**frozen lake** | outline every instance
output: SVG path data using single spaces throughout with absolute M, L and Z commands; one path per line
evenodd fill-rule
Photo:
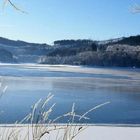
M 52 119 L 67 112 L 71 110 L 72 104 L 75 103 L 76 107 L 76 113 L 83 114 L 90 109 L 97 105 L 101 104 L 105 102 L 111 102 L 109 104 L 89 113 L 88 116 L 91 119 L 86 121 L 82 120 L 81 123 L 89 123 L 112 124 L 140 124 L 140 69 L 122 68 L 94 68 L 88 67 L 66 66 L 37 65 L 33 64 L 22 64 L 18 65 L 6 64 L 0 64 L 0 72 L 1 80 L 2 84 L 8 86 L 7 90 L 2 96 L 0 100 L 0 123 L 13 123 L 17 120 L 22 120 L 30 111 L 31 106 L 39 100 L 40 98 L 45 99 L 50 92 L 55 96 L 50 102 L 50 104 L 57 103 L 51 116 Z M 65 122 L 65 120 L 61 120 L 60 122 Z

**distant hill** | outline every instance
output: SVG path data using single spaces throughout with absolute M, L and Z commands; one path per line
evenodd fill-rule
M 0 37 L 0 54 L 2 50 L 3 50 L 11 54 L 14 59 L 14 62 L 19 63 L 38 63 L 39 58 L 47 54 L 49 47 L 50 49 L 50 45 L 37 43 L 30 43 L 23 41 L 21 41 L 17 40 L 17 41 L 4 38 Z M 2 62 L 6 62 L 4 60 L 6 60 L 6 57 L 7 56 L 8 59 L 8 55 L 6 55 L 5 56 L 5 57 L 1 55 L 0 56 L 0 60 L 3 60 Z M 12 58 L 11 57 L 11 62 L 13 62 Z M 10 60 L 9 61 L 10 63 Z
M 130 45 L 135 46 L 140 45 L 140 35 L 135 36 L 125 37 L 113 39 L 102 41 L 97 41 L 99 45 L 100 44 L 107 45 L 120 44 Z
M 134 36 L 126 37 L 122 38 L 122 39 L 115 43 L 113 44 L 125 44 L 135 46 L 140 45 L 140 35 L 136 35 L 138 36 Z
M 43 46 L 41 45 L 46 46 L 47 44 L 43 43 L 45 44 L 33 43 L 29 43 L 24 41 L 16 40 L 18 41 L 8 39 L 6 38 L 0 37 L 0 44 L 2 44 L 10 46 Z
M 102 66 L 110 66 L 129 67 L 140 67 L 140 35 L 137 36 L 125 37 L 107 40 L 102 41 L 84 40 L 58 40 L 54 42 L 54 46 L 56 47 L 53 51 L 49 53 L 42 59 L 41 63 L 50 64 L 63 64 L 82 65 Z
M 13 56 L 12 53 L 9 52 L 3 49 L 0 49 L 0 62 L 9 63 L 15 63 L 16 61 Z
M 0 37 L 0 62 L 17 63 L 32 63 L 53 64 L 61 64 L 82 65 L 103 66 L 111 66 L 132 67 L 140 67 L 140 35 L 135 36 L 125 37 L 113 39 L 101 41 L 96 41 L 86 39 L 72 40 L 74 39 L 68 40 L 60 40 L 54 41 L 54 45 L 43 44 L 37 43 L 30 43 L 23 41 L 18 41 L 20 40 L 15 41 Z

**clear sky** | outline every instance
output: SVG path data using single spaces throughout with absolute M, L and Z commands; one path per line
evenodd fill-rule
M 14 10 L 11 6 L 7 5 L 4 10 L 0 9 L 0 36 L 10 38 L 10 39 L 21 40 L 32 42 L 52 43 L 54 40 L 65 39 L 81 39 L 85 38 L 86 39 L 101 40 L 119 37 L 140 34 L 140 14 L 132 14 L 130 8 L 136 3 L 140 4 L 140 0 L 13 0 L 17 6 L 21 8 L 26 10 L 29 14 L 23 14 Z M 1 8 L 3 0 L 0 0 Z

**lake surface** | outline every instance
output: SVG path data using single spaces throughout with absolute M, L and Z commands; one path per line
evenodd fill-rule
M 31 110 L 31 106 L 37 102 L 40 98 L 45 99 L 50 92 L 54 95 L 53 99 L 49 102 L 48 106 L 51 106 L 54 102 L 56 105 L 50 118 L 53 119 L 61 115 L 70 111 L 74 102 L 75 104 L 75 112 L 82 115 L 83 114 L 90 109 L 98 105 L 106 102 L 110 102 L 110 103 L 95 110 L 86 115 L 91 119 L 87 120 L 81 120 L 80 123 L 84 123 L 111 124 L 140 124 L 140 69 L 122 68 L 94 68 L 88 67 L 66 66 L 59 66 L 27 64 L 11 65 L 13 64 L 0 64 L 0 79 L 2 84 L 1 89 L 5 86 L 9 86 L 6 91 L 0 99 L 0 123 L 14 123 L 23 119 Z M 58 122 L 62 123 L 67 120 L 63 119 Z M 74 121 L 78 122 L 77 120 Z

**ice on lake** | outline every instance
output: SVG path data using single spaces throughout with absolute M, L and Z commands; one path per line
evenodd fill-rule
M 35 103 L 41 98 L 44 99 L 47 97 L 48 93 L 52 93 L 54 96 L 49 105 L 56 103 L 54 110 L 51 116 L 52 119 L 67 112 L 71 110 L 72 104 L 75 103 L 76 107 L 76 113 L 81 114 L 92 108 L 97 105 L 101 104 L 105 102 L 111 102 L 109 104 L 100 108 L 89 113 L 88 116 L 91 120 L 82 120 L 81 123 L 119 124 L 140 124 L 140 69 L 124 68 L 108 68 L 86 67 L 62 65 L 47 65 L 25 64 L 0 64 L 0 73 L 2 85 L 8 86 L 7 90 L 0 100 L 0 106 L 1 112 L 0 123 L 12 123 L 25 117 L 30 111 L 31 106 Z M 65 120 L 61 120 L 60 122 L 65 122 Z

